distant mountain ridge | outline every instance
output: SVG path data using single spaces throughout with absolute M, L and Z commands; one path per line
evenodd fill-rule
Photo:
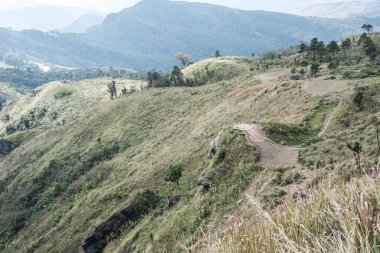
M 97 15 L 83 15 L 68 26 L 60 30 L 59 31 L 63 33 L 84 33 L 89 29 L 101 24 L 104 21 L 105 17 Z
M 260 54 L 272 50 L 297 44 L 301 41 L 305 41 L 317 36 L 326 41 L 340 39 L 344 36 L 361 32 L 360 26 L 364 23 L 371 23 L 376 27 L 380 27 L 380 19 L 376 18 L 330 19 L 305 17 L 281 13 L 262 11 L 244 11 L 208 4 L 193 3 L 162 0 L 144 0 L 132 7 L 107 16 L 103 23 L 87 32 L 82 34 L 43 33 L 38 31 L 29 31 L 17 32 L 5 29 L 0 29 L 0 39 L 2 43 L 2 49 L 8 52 L 13 52 L 45 62 L 72 67 L 90 67 L 109 66 L 124 67 L 141 70 L 169 70 L 175 63 L 174 54 L 178 51 L 184 51 L 192 55 L 195 60 L 206 58 L 218 50 L 224 55 L 249 55 L 253 53 Z
M 365 17 L 369 17 L 373 18 L 376 17 L 380 17 L 380 1 L 374 0 L 354 0 L 352 1 L 343 1 L 334 3 L 312 4 L 306 7 L 293 9 L 289 11 L 298 15 L 307 16 L 329 17 L 332 18 L 344 18 Z
M 61 29 L 69 25 L 76 20 L 84 15 L 106 15 L 101 12 L 96 10 L 86 9 L 74 7 L 69 7 L 50 5 L 39 5 L 41 6 L 28 7 L 20 9 L 12 10 L 0 10 L 0 27 L 8 28 L 9 27 L 15 30 L 38 29 L 42 31 L 46 31 L 55 30 Z

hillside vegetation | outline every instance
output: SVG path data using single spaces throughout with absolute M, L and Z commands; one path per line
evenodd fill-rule
M 328 54 L 322 57 L 316 74 L 308 66 L 305 76 L 293 81 L 294 74 L 301 71 L 301 61 L 310 61 L 311 54 L 310 48 L 304 52 L 287 56 L 272 53 L 262 57 L 215 57 L 188 66 L 183 69 L 175 68 L 172 73 L 149 73 L 147 82 L 116 79 L 117 98 L 111 97 L 107 90 L 112 79 L 106 78 L 48 83 L 15 100 L 0 112 L 1 123 L 0 156 L 0 250 L 4 252 L 158 252 L 262 252 L 319 252 L 334 246 L 337 252 L 374 252 L 379 242 L 378 146 L 377 138 L 379 119 L 377 103 L 380 99 L 378 68 L 366 54 L 351 53 L 356 63 L 339 64 L 338 68 L 328 68 Z M 370 69 L 372 74 L 348 79 L 344 73 L 353 69 Z M 123 87 L 128 89 L 127 94 L 120 94 Z M 360 45 L 352 44 L 353 53 Z M 347 58 L 340 51 L 338 59 Z

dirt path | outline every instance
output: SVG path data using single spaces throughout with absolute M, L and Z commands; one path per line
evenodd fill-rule
M 272 167 L 276 168 L 283 167 L 299 167 L 298 159 L 300 148 L 296 148 L 285 146 L 275 143 L 266 137 L 262 130 L 259 126 L 255 125 L 241 124 L 237 124 L 233 128 L 246 133 L 247 137 L 251 142 L 256 144 L 259 148 L 261 153 L 261 164 L 266 167 Z
M 327 116 L 325 120 L 322 128 L 318 135 L 318 137 L 319 137 L 323 136 L 326 132 L 331 122 L 331 121 L 342 105 L 343 104 L 343 100 L 340 100 L 340 101 L 337 107 L 335 107 L 333 111 L 330 112 Z
M 302 182 L 296 184 L 292 184 L 281 188 L 287 192 L 287 197 L 292 198 L 294 194 L 298 192 L 302 192 L 317 176 L 319 172 L 314 170 L 314 171 L 307 170 L 303 169 L 301 165 L 298 161 L 299 156 L 299 152 L 303 148 L 298 148 L 286 146 L 275 143 L 267 138 L 260 127 L 256 125 L 241 124 L 237 124 L 233 128 L 246 133 L 248 140 L 256 144 L 259 148 L 261 153 L 261 157 L 260 162 L 264 167 L 269 168 L 279 168 L 292 167 L 295 173 L 299 173 L 303 178 Z M 272 180 L 270 180 L 264 184 L 261 191 L 263 191 L 266 186 L 272 182 Z

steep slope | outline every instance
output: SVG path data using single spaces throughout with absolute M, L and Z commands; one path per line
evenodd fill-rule
M 280 98 L 269 109 L 267 105 L 271 99 L 257 92 L 238 97 L 230 96 L 235 90 L 257 85 L 257 80 L 247 71 L 234 78 L 197 88 L 149 89 L 93 107 L 86 114 L 67 124 L 55 127 L 50 130 L 38 129 L 22 132 L 6 137 L 10 141 L 22 141 L 16 149 L 4 157 L 0 158 L 1 204 L 1 241 L 6 244 L 5 252 L 26 251 L 72 252 L 78 250 L 85 239 L 91 235 L 95 228 L 118 211 L 126 207 L 138 190 L 150 189 L 160 196 L 181 195 L 183 199 L 177 207 L 167 209 L 164 198 L 162 202 L 162 214 L 149 214 L 121 236 L 120 247 L 142 250 L 149 246 L 149 234 L 153 233 L 157 251 L 165 249 L 172 252 L 181 250 L 171 237 L 177 233 L 177 239 L 190 247 L 200 235 L 198 228 L 201 224 L 219 223 L 225 211 L 230 210 L 222 200 L 228 201 L 245 191 L 238 181 L 245 180 L 248 184 L 255 174 L 260 177 L 260 169 L 255 168 L 251 151 L 234 131 L 226 133 L 225 145 L 232 153 L 232 144 L 247 148 L 246 153 L 235 147 L 237 153 L 224 162 L 218 158 L 208 167 L 201 161 L 206 161 L 210 141 L 214 139 L 223 128 L 232 127 L 235 122 L 251 122 L 255 120 L 283 119 L 290 122 L 299 122 L 310 107 L 314 107 L 320 99 L 316 97 L 293 95 L 293 91 L 276 85 L 277 91 L 266 91 Z M 222 190 L 215 195 L 218 205 L 225 206 L 216 213 L 207 207 L 207 195 L 198 193 L 197 178 L 210 171 L 236 171 L 235 181 L 223 177 L 218 180 L 220 187 L 232 187 L 231 192 Z M 185 168 L 180 191 L 162 179 L 168 166 L 181 162 Z M 284 102 L 291 97 L 293 105 L 282 111 Z M 247 158 L 236 161 L 232 158 L 239 154 Z M 205 212 L 200 217 L 197 208 L 202 206 Z M 196 200 L 202 201 L 194 206 L 189 204 Z M 68 107 L 75 101 L 67 100 Z M 44 90 L 39 93 L 43 98 Z M 252 111 L 252 102 L 256 109 Z
M 108 78 L 99 78 L 95 79 L 82 81 L 60 81 L 47 84 L 37 88 L 25 96 L 14 96 L 12 104 L 3 110 L 0 114 L 0 118 L 8 114 L 10 118 L 8 123 L 0 122 L 0 129 L 4 130 L 6 125 L 25 127 L 23 121 L 27 120 L 30 128 L 42 128 L 46 129 L 61 125 L 67 124 L 92 111 L 94 107 L 98 107 L 110 101 L 107 85 L 114 79 Z M 134 81 L 119 79 L 116 84 L 118 92 L 117 96 L 121 96 L 121 90 L 125 87 L 128 91 L 135 90 L 140 90 L 145 85 L 143 81 Z
M 351 141 L 366 127 L 370 133 L 374 127 L 371 119 L 376 112 L 371 111 L 357 112 L 350 101 L 351 85 L 343 103 L 321 139 L 317 136 L 330 112 L 337 106 L 336 98 L 326 93 L 315 94 L 311 84 L 320 79 L 292 81 L 286 76 L 291 70 L 273 69 L 263 74 L 256 70 L 265 68 L 260 59 L 228 57 L 196 63 L 183 71 L 189 76 L 206 69 L 224 74 L 232 65 L 235 70 L 203 86 L 192 88 L 145 89 L 111 101 L 104 90 L 109 79 L 90 80 L 67 84 L 56 82 L 41 87 L 36 94 L 24 96 L 6 109 L 12 117 L 17 117 L 37 106 L 60 111 L 57 116 L 67 120 L 66 124 L 54 124 L 54 120 L 47 120 L 35 128 L 1 136 L 1 142 L 14 144 L 11 152 L 0 156 L 0 248 L 5 252 L 82 252 L 82 245 L 89 253 L 93 247 L 105 247 L 106 252 L 182 252 L 185 247 L 198 251 L 204 248 L 204 233 L 212 238 L 230 215 L 250 210 L 244 200 L 244 193 L 252 194 L 268 208 L 283 203 L 285 197 L 290 197 L 319 174 L 323 175 L 332 171 L 341 175 L 350 175 L 352 153 L 344 148 L 346 141 Z M 303 171 L 276 164 L 262 166 L 259 155 L 268 155 L 254 139 L 248 141 L 242 133 L 232 128 L 237 123 L 266 125 L 273 122 L 298 125 L 308 124 L 317 130 L 300 152 L 298 162 Z M 167 168 L 180 163 L 184 168 L 179 190 L 176 184 L 164 181 Z M 376 152 L 372 136 L 368 136 L 361 142 L 372 157 Z M 377 92 L 371 93 L 379 99 L 379 78 L 361 80 Z M 352 127 L 347 129 L 342 121 L 349 112 Z M 71 95 L 55 98 L 63 89 L 72 91 Z M 336 81 L 331 80 L 329 86 L 335 87 Z M 336 92 L 342 93 L 339 82 Z M 211 140 L 214 147 L 209 154 Z
M 107 16 L 103 24 L 83 34 L 73 34 L 43 33 L 35 31 L 14 32 L 6 29 L 0 30 L 0 38 L 4 49 L 44 62 L 48 62 L 64 66 L 81 66 L 85 67 L 104 66 L 117 66 L 149 70 L 153 69 L 168 70 L 175 64 L 174 54 L 178 51 L 184 51 L 192 55 L 195 60 L 206 58 L 218 50 L 224 55 L 241 55 L 246 56 L 254 53 L 259 54 L 282 47 L 290 46 L 317 36 L 326 41 L 339 39 L 349 34 L 361 33 L 362 23 L 372 23 L 376 28 L 380 26 L 379 19 L 360 18 L 354 19 L 333 19 L 311 18 L 273 12 L 257 11 L 244 11 L 213 5 L 163 0 L 143 0 L 134 6 L 117 13 Z

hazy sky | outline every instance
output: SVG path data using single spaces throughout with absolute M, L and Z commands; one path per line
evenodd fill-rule
M 118 11 L 135 4 L 138 0 L 0 0 L 0 9 L 11 9 L 44 4 L 54 5 L 73 6 L 91 9 L 96 9 L 108 12 L 113 11 Z M 283 11 L 292 6 L 298 6 L 322 3 L 341 2 L 350 0 L 185 0 L 191 2 L 201 2 L 217 4 L 235 8 L 252 10 L 259 9 Z

